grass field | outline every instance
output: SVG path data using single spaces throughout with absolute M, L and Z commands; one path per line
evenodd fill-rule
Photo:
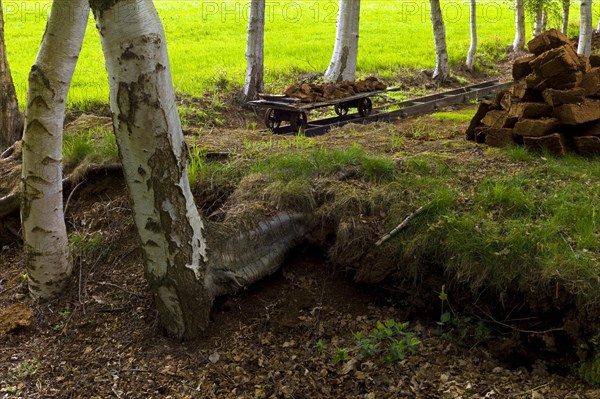
M 207 89 L 230 88 L 243 82 L 245 63 L 244 56 L 248 1 L 159 1 L 155 2 L 163 21 L 167 36 L 176 91 L 199 96 Z M 337 8 L 337 0 L 298 0 L 300 1 L 267 2 L 265 65 L 267 86 L 272 89 L 278 89 L 299 73 L 324 71 L 330 58 L 334 42 Z M 389 0 L 363 0 L 361 12 L 361 32 L 358 66 L 360 74 L 378 73 L 387 78 L 401 73 L 403 67 L 430 68 L 434 66 L 433 38 L 429 18 L 429 6 L 427 1 Z M 25 100 L 27 73 L 35 59 L 50 8 L 50 2 L 25 1 L 3 3 L 6 22 L 6 42 L 11 66 L 20 101 Z M 92 19 L 90 19 L 86 38 L 74 79 L 69 101 L 72 106 L 83 107 L 87 104 L 107 101 L 106 77 L 99 40 Z M 514 14 L 508 1 L 481 1 L 478 11 L 478 23 L 480 48 L 502 48 L 512 41 Z M 443 5 L 451 61 L 456 64 L 464 59 L 469 43 L 468 26 L 469 19 L 467 2 L 445 1 Z

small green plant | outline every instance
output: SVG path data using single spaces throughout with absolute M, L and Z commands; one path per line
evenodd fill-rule
M 345 362 L 349 360 L 349 350 L 346 348 L 340 347 L 336 347 L 336 348 L 332 362 L 335 365 L 339 363 Z
M 445 285 L 442 285 L 440 294 L 438 296 L 441 301 L 440 321 L 437 323 L 440 325 L 444 325 L 450 321 L 451 317 L 451 313 L 447 311 L 444 311 L 444 306 L 448 299 L 448 296 L 445 290 Z
M 73 252 L 76 254 L 84 255 L 97 254 L 101 252 L 107 247 L 107 241 L 105 236 L 102 231 L 100 231 L 85 233 L 75 231 L 69 234 L 69 239 Z
M 409 128 L 407 135 L 415 139 L 420 140 L 437 140 L 443 137 L 441 134 L 423 123 L 417 123 Z
M 399 323 L 394 320 L 388 320 L 384 322 L 377 321 L 376 327 L 367 334 L 360 332 L 354 333 L 355 342 L 356 346 L 365 352 L 369 356 L 383 355 L 384 360 L 391 362 L 404 360 L 410 353 L 416 353 L 416 347 L 422 342 L 412 334 L 406 331 L 409 325 L 408 321 L 404 323 Z
M 397 132 L 393 132 L 392 135 L 391 142 L 391 146 L 392 150 L 396 150 L 401 149 L 404 143 L 404 137 L 400 134 L 395 133 Z
M 37 372 L 41 364 L 37 358 L 33 358 L 31 359 L 27 359 L 23 361 L 9 371 L 10 376 L 14 379 L 18 381 L 26 379 L 26 378 L 34 376 Z
M 321 339 L 320 339 L 316 341 L 314 345 L 314 349 L 318 352 L 322 352 L 327 348 L 327 344 Z

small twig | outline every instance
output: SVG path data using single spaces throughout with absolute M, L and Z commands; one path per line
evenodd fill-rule
M 15 143 L 4 151 L 1 155 L 0 153 L 0 159 L 5 159 L 11 156 L 14 152 L 16 148 L 16 143 Z
M 86 181 L 84 180 L 83 180 L 77 184 L 71 191 L 65 203 L 63 214 L 67 214 L 68 206 L 71 199 L 76 190 Z
M 486 321 L 490 321 L 494 323 L 505 327 L 510 329 L 521 333 L 532 334 L 545 334 L 551 332 L 560 331 L 564 331 L 564 328 L 559 327 L 555 328 L 551 328 L 546 330 L 540 331 L 528 330 L 520 329 L 516 327 L 506 323 L 497 320 L 490 314 L 486 312 L 478 306 L 474 306 L 478 309 L 489 319 L 483 319 L 477 316 L 479 319 Z
M 525 391 L 520 392 L 516 393 L 509 394 L 509 396 L 520 396 L 526 394 L 531 393 L 551 384 L 551 382 L 548 382 Z
M 143 296 L 134 292 L 128 290 L 116 284 L 111 283 L 107 282 L 100 282 L 99 285 L 107 285 L 112 286 L 121 290 L 131 295 L 143 298 Z
M 408 225 L 411 220 L 424 211 L 425 207 L 420 207 L 414 212 L 405 218 L 401 223 L 388 233 L 386 234 L 377 241 L 375 245 L 380 246 L 394 236 Z
M 19 283 L 12 286 L 1 291 L 0 292 L 0 296 L 6 293 L 7 292 L 12 290 L 21 286 L 22 283 Z

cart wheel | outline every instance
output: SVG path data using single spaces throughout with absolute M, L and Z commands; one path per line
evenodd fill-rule
M 335 113 L 339 116 L 344 116 L 348 114 L 348 112 L 349 108 L 346 106 L 342 104 L 335 104 L 334 107 Z
M 358 112 L 361 117 L 365 117 L 369 115 L 371 115 L 370 114 L 372 110 L 372 101 L 368 98 L 363 98 L 365 99 L 361 99 L 358 105 Z
M 270 129 L 275 129 L 279 128 L 281 124 L 281 120 L 279 119 L 277 114 L 275 110 L 273 109 L 268 109 L 265 115 L 265 117 L 264 122 L 266 127 Z
M 307 115 L 305 112 L 299 112 L 292 114 L 290 117 L 290 125 L 292 129 L 293 130 L 297 132 L 304 132 L 304 129 L 308 126 L 308 122 L 306 121 L 308 120 Z

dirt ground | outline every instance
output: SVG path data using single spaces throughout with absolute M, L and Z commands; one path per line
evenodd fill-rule
M 24 274 L 22 250 L 18 242 L 4 242 L 0 254 L 0 398 L 460 398 L 600 398 L 600 390 L 585 386 L 572 372 L 559 353 L 554 359 L 514 359 L 496 356 L 503 350 L 503 339 L 465 335 L 460 327 L 438 324 L 440 318 L 416 309 L 408 303 L 406 295 L 387 285 L 361 286 L 354 284 L 350 273 L 334 269 L 320 249 L 308 246 L 296 249 L 277 273 L 235 295 L 221 298 L 215 304 L 206 338 L 183 343 L 164 336 L 143 273 L 143 265 L 121 176 L 109 175 L 82 185 L 71 198 L 66 216 L 69 231 L 91 245 L 81 247 L 75 255 L 74 278 L 64 297 L 44 304 L 29 300 Z M 489 157 L 488 170 L 473 172 L 473 179 L 507 166 L 505 158 L 499 158 L 476 144 L 464 142 L 463 133 L 467 122 L 447 122 L 424 115 L 390 124 L 345 127 L 313 140 L 331 149 L 357 143 L 370 152 L 385 153 L 396 158 L 422 153 L 454 153 L 460 162 L 469 162 L 470 157 Z M 226 126 L 188 127 L 187 134 L 196 135 L 209 152 L 275 151 L 295 139 L 240 128 L 253 118 L 237 109 Z M 357 346 L 355 332 L 369 333 L 381 321 L 409 322 L 408 332 L 421 341 L 405 359 L 390 362 L 382 355 L 369 356 Z M 14 178 L 17 161 L 9 167 L 7 163 L 0 164 L 2 179 Z M 401 132 L 405 135 L 401 151 L 392 145 L 391 135 Z M 439 303 L 426 306 L 436 314 Z M 11 185 L 6 183 L 0 196 L 7 194 Z

